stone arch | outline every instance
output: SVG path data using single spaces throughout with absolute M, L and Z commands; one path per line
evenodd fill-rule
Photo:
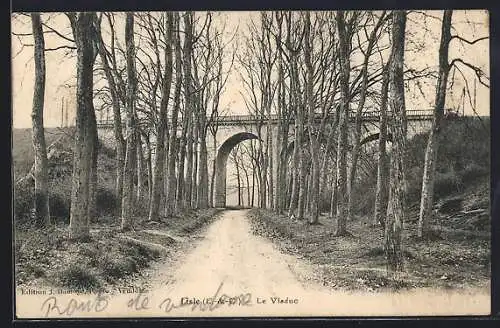
M 228 138 L 219 148 L 217 152 L 216 158 L 215 183 L 215 207 L 226 207 L 226 178 L 227 160 L 233 148 L 239 143 L 246 140 L 259 139 L 255 134 L 248 132 L 240 132 L 242 133 L 237 133 Z

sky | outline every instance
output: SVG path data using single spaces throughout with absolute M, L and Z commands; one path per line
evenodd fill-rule
M 46 85 L 44 119 L 46 127 L 61 126 L 61 103 L 69 108 L 69 120 L 74 119 L 74 90 L 70 86 L 75 84 L 76 68 L 76 59 L 65 50 L 46 52 Z M 13 128 L 31 128 L 31 109 L 33 93 L 34 76 L 33 47 L 27 46 L 23 47 L 17 36 L 12 36 L 12 46 Z M 404 58 L 407 66 L 416 68 L 437 67 L 441 19 L 442 11 L 427 11 L 428 17 L 424 22 L 422 14 L 412 13 L 408 15 L 407 32 L 414 35 L 416 39 L 424 40 L 423 46 L 416 51 L 412 45 L 408 43 Z M 452 23 L 454 27 L 452 34 L 456 34 L 468 40 L 489 36 L 487 11 L 470 10 L 468 11 L 454 11 Z M 467 62 L 479 67 L 489 76 L 489 40 L 481 41 L 471 45 L 455 40 L 450 45 L 450 60 L 457 57 L 463 58 Z M 222 96 L 220 108 L 228 108 L 230 114 L 243 114 L 247 112 L 244 101 L 240 93 L 243 89 L 239 74 L 238 65 L 235 65 L 230 74 L 225 92 Z M 222 12 L 219 16 L 226 19 L 228 36 L 237 30 L 236 42 L 248 31 L 246 27 L 250 20 L 258 18 L 258 12 Z M 414 88 L 406 93 L 407 108 L 431 108 L 434 100 L 434 85 L 423 86 L 425 97 Z M 489 101 L 490 89 L 477 83 L 477 97 L 476 111 L 481 115 L 489 115 L 490 108 Z M 53 14 L 42 14 L 42 20 L 47 21 L 59 31 L 72 37 L 66 16 Z M 461 79 L 457 77 L 454 87 L 447 95 L 447 107 L 455 107 L 459 105 L 464 85 Z M 29 33 L 32 28 L 28 17 L 12 17 L 12 30 L 18 33 Z M 46 47 L 50 48 L 64 44 L 60 38 L 51 33 L 46 35 Z M 474 75 L 471 70 L 461 65 L 462 70 L 470 83 L 469 88 L 474 90 Z M 22 37 L 23 43 L 33 44 L 32 36 Z M 465 114 L 473 114 L 471 106 L 465 103 Z

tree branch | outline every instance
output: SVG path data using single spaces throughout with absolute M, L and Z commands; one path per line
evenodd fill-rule
M 464 42 L 470 44 L 468 45 L 472 45 L 478 42 L 489 39 L 489 37 L 483 37 L 470 41 L 466 39 L 459 36 L 459 35 L 455 35 L 451 37 L 450 42 L 454 39 L 457 39 Z

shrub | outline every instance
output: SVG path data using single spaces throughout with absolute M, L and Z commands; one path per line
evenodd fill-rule
M 436 172 L 434 189 L 434 193 L 437 198 L 443 197 L 449 195 L 462 189 L 462 183 L 461 179 L 458 175 L 453 169 L 445 173 Z
M 157 250 L 148 248 L 145 246 L 137 244 L 131 241 L 124 241 L 120 246 L 121 250 L 125 256 L 133 260 L 140 266 L 146 266 L 149 261 L 159 257 L 161 253 Z
M 101 283 L 95 274 L 88 269 L 81 266 L 77 264 L 71 264 L 66 268 L 59 271 L 55 273 L 55 279 L 64 287 L 82 290 L 87 290 L 102 286 Z
M 24 269 L 25 271 L 25 273 L 28 277 L 31 276 L 35 278 L 45 277 L 45 271 L 41 268 L 39 266 L 28 263 L 27 263 Z
M 148 215 L 149 207 L 149 202 L 147 198 L 147 195 L 145 195 L 136 201 L 135 200 L 135 205 L 133 209 L 133 215 L 137 217 L 141 217 L 145 215 Z M 133 190 L 136 191 L 136 190 L 137 189 Z M 147 193 L 147 191 L 144 192 Z
M 18 223 L 22 224 L 30 221 L 30 214 L 33 207 L 34 195 L 34 186 L 32 181 L 25 180 L 25 181 L 15 185 L 14 192 L 14 216 L 16 224 Z
M 331 204 L 331 196 L 332 190 L 328 190 L 325 192 L 320 194 L 319 207 L 320 212 L 327 212 L 327 214 L 330 210 Z
M 489 175 L 489 170 L 487 167 L 479 165 L 476 163 L 471 163 L 467 165 L 461 173 L 463 184 L 468 183 L 474 181 L 475 179 Z
M 99 265 L 106 280 L 111 281 L 115 279 L 124 277 L 130 274 L 138 271 L 138 267 L 136 262 L 132 259 L 128 258 L 120 258 L 116 259 L 104 258 L 99 264 Z
M 116 149 L 108 146 L 103 140 L 99 139 L 98 142 L 98 149 L 99 153 L 109 158 L 115 158 L 116 156 Z
M 118 199 L 115 193 L 111 190 L 107 188 L 98 187 L 96 191 L 96 207 L 98 216 L 107 215 L 113 215 L 117 214 L 118 208 L 118 203 L 119 205 Z
M 60 222 L 69 223 L 70 209 L 70 196 L 64 196 L 58 193 L 49 193 L 49 200 L 50 212 L 51 218 L 55 219 L 55 221 Z
M 375 201 L 376 193 L 376 182 L 375 185 L 371 185 L 355 186 L 353 197 L 353 203 L 354 201 L 353 207 L 355 213 L 365 215 L 369 215 L 373 213 Z

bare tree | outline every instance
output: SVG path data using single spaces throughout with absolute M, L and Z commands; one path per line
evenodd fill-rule
M 134 33 L 134 13 L 126 13 L 125 32 L 126 53 L 127 65 L 127 101 L 126 105 L 127 113 L 127 120 L 126 125 L 127 131 L 126 142 L 125 165 L 123 173 L 123 184 L 121 221 L 121 226 L 122 230 L 128 230 L 133 227 L 134 203 L 134 175 L 136 148 L 136 117 L 135 106 L 136 84 L 135 56 Z
M 300 87 L 298 63 L 298 57 L 301 50 L 301 44 L 304 34 L 304 29 L 300 24 L 293 22 L 293 18 L 291 12 L 286 12 L 285 17 L 286 34 L 285 41 L 285 47 L 287 51 L 289 70 L 290 68 L 290 105 L 294 110 L 294 116 L 295 120 L 294 125 L 294 138 L 292 160 L 291 191 L 288 212 L 289 217 L 295 216 L 297 209 L 299 209 L 298 217 L 302 218 L 303 214 L 303 210 L 300 193 L 301 186 L 304 186 L 304 178 L 302 145 L 304 132 L 304 117 L 302 100 L 300 94 Z M 291 29 L 294 24 L 294 30 Z M 304 195 L 302 193 L 302 200 Z
M 311 214 L 309 221 L 310 224 L 317 224 L 319 221 L 319 197 L 320 188 L 319 184 L 320 180 L 319 139 L 314 136 L 315 118 L 315 105 L 313 92 L 314 82 L 314 71 L 312 59 L 312 46 L 314 41 L 311 32 L 311 21 L 310 14 L 307 10 L 305 14 L 305 41 L 304 52 L 306 68 L 306 82 L 305 91 L 306 105 L 308 108 L 308 122 L 309 140 L 311 159 L 310 186 L 308 194 L 311 200 L 310 204 Z
M 176 161 L 176 156 L 178 148 L 177 143 L 177 130 L 178 118 L 180 107 L 180 98 L 182 83 L 182 62 L 181 45 L 179 33 L 179 25 L 180 19 L 178 13 L 174 13 L 174 26 L 173 43 L 175 51 L 175 81 L 174 98 L 171 121 L 171 130 L 169 142 L 169 148 L 167 168 L 168 180 L 168 184 L 166 192 L 166 203 L 165 212 L 166 216 L 171 216 L 175 210 L 177 188 L 176 183 L 177 182 L 175 169 Z M 177 174 L 180 178 L 180 173 Z
M 240 172 L 240 167 L 242 166 L 241 161 L 240 151 L 239 153 L 240 148 L 238 144 L 233 149 L 230 155 L 230 160 L 234 163 L 236 170 L 235 175 L 234 175 L 237 180 L 237 182 L 238 206 L 242 206 L 242 186 Z
M 33 173 L 35 184 L 35 196 L 34 200 L 35 220 L 36 224 L 40 226 L 46 226 L 50 224 L 49 196 L 48 193 L 48 165 L 46 144 L 44 132 L 43 118 L 45 86 L 45 77 L 46 73 L 45 64 L 45 44 L 40 14 L 36 13 L 31 14 L 34 44 L 35 78 L 32 111 L 32 140 L 35 160 Z
M 369 81 L 369 71 L 368 73 L 370 58 L 376 43 L 380 37 L 379 32 L 386 20 L 386 14 L 384 10 L 376 20 L 375 25 L 368 38 L 368 43 L 365 51 L 361 45 L 359 47 L 363 54 L 364 58 L 360 73 L 361 81 L 359 96 L 356 113 L 355 124 L 354 139 L 353 143 L 354 145 L 351 156 L 351 163 L 348 180 L 348 205 L 347 222 L 352 219 L 353 196 L 354 182 L 356 177 L 356 173 L 358 165 L 358 160 L 361 149 L 361 140 L 362 114 L 367 96 Z M 366 26 L 364 31 L 366 35 Z
M 418 237 L 423 237 L 430 233 L 430 226 L 429 222 L 432 215 L 432 211 L 434 195 L 434 183 L 441 125 L 444 113 L 448 75 L 451 67 L 448 61 L 449 44 L 452 36 L 450 31 L 451 27 L 451 22 L 453 10 L 445 10 L 443 14 L 441 33 L 441 38 L 439 52 L 439 70 L 436 88 L 436 95 L 432 127 L 430 131 L 426 148 L 424 170 L 422 184 L 422 189 L 418 228 Z
M 385 242 L 384 247 L 387 260 L 387 267 L 389 271 L 394 272 L 403 270 L 403 249 L 402 240 L 403 224 L 405 220 L 406 202 L 406 192 L 407 188 L 406 183 L 405 165 L 406 143 L 406 120 L 404 90 L 404 72 L 403 68 L 406 19 L 406 11 L 393 11 L 392 34 L 392 50 L 390 63 L 390 74 L 389 103 L 392 114 L 390 125 L 390 129 L 393 137 L 391 162 L 390 173 L 390 189 L 385 228 Z
M 385 65 L 384 69 L 381 93 L 380 118 L 379 120 L 380 124 L 379 130 L 378 155 L 377 180 L 377 185 L 375 198 L 374 221 L 374 225 L 380 225 L 384 226 L 386 218 L 388 197 L 388 183 L 387 185 L 389 171 L 388 162 L 387 147 L 386 149 L 388 139 L 387 126 L 387 107 L 389 80 L 389 74 L 390 62 Z
M 283 12 L 276 12 L 275 17 L 277 25 L 277 31 L 275 37 L 276 48 L 278 52 L 277 57 L 278 65 L 277 88 L 277 108 L 278 124 L 277 128 L 278 132 L 278 153 L 275 202 L 275 210 L 280 214 L 282 214 L 286 206 L 286 179 L 287 153 L 289 126 L 289 118 L 291 110 L 287 109 L 286 100 L 285 70 L 283 56 L 282 38 L 283 32 Z
M 173 13 L 170 12 L 166 14 L 166 25 L 167 23 L 165 42 L 165 64 L 164 75 L 162 81 L 162 94 L 160 106 L 160 117 L 156 132 L 156 147 L 154 165 L 152 196 L 149 212 L 149 219 L 154 221 L 158 220 L 159 209 L 163 184 L 165 153 L 165 133 L 168 128 L 167 123 L 168 107 L 172 78 L 172 70 L 173 56 L 172 52 L 173 32 Z
M 338 31 L 339 41 L 340 77 L 341 104 L 339 129 L 337 145 L 337 152 L 336 179 L 337 207 L 335 219 L 335 235 L 340 236 L 347 234 L 346 223 L 348 212 L 347 183 L 347 156 L 348 134 L 349 108 L 350 99 L 349 90 L 350 62 L 349 58 L 351 50 L 350 32 L 354 19 L 352 16 L 349 23 L 346 20 L 346 13 L 340 11 L 336 13 L 336 19 Z
M 190 201 L 191 193 L 192 161 L 192 153 L 188 153 L 187 149 L 191 143 L 192 129 L 192 107 L 191 62 L 191 57 L 193 38 L 193 12 L 188 12 L 184 14 L 184 25 L 185 33 L 183 49 L 183 74 L 184 80 L 185 110 L 182 118 L 183 122 L 180 147 L 180 156 L 178 165 L 177 194 L 177 208 L 181 209 L 185 208 Z
M 122 129 L 121 110 L 122 96 L 120 96 L 120 92 L 123 82 L 117 68 L 114 45 L 115 39 L 114 24 L 110 14 L 106 14 L 109 24 L 111 36 L 111 42 L 110 51 L 107 50 L 102 37 L 101 26 L 101 19 L 96 20 L 96 40 L 98 51 L 103 69 L 104 70 L 109 87 L 109 92 L 112 100 L 113 116 L 113 128 L 116 145 L 116 188 L 117 198 L 121 204 L 123 184 L 123 173 L 125 154 L 125 147 L 126 147 Z
M 71 238 L 84 238 L 89 236 L 89 208 L 91 200 L 89 192 L 89 186 L 91 178 L 94 148 L 95 147 L 96 131 L 91 125 L 95 123 L 95 118 L 93 100 L 93 67 L 95 58 L 93 44 L 93 13 L 69 13 L 67 15 L 71 23 L 77 49 L 77 90 L 76 129 L 74 155 L 72 183 L 71 205 L 70 214 L 70 232 Z

